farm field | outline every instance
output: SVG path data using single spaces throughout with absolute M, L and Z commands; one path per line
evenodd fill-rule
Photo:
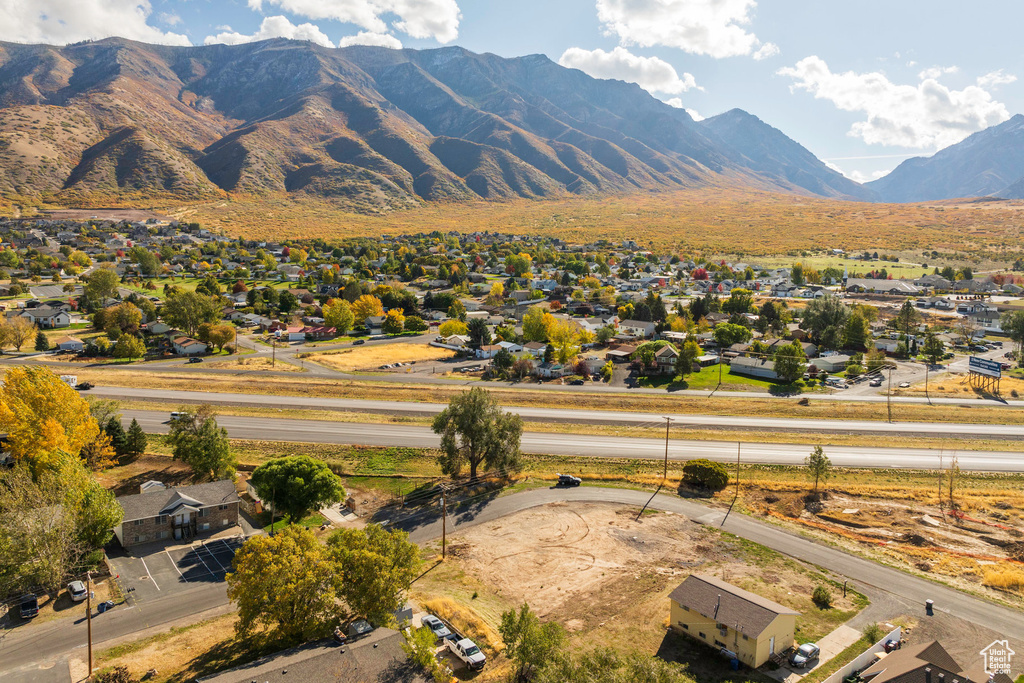
M 818 252 L 825 248 L 841 248 L 851 253 L 867 250 L 898 254 L 929 249 L 1012 261 L 1021 254 L 1023 202 L 944 202 L 896 205 L 833 201 L 751 191 L 700 190 L 537 201 L 479 202 L 436 204 L 378 215 L 352 213 L 326 201 L 313 199 L 235 197 L 225 201 L 167 207 L 165 212 L 183 220 L 199 222 L 205 227 L 248 238 L 337 238 L 454 230 L 464 232 L 495 231 L 556 236 L 569 241 L 638 239 L 655 248 L 745 257 L 796 256 L 802 250 Z

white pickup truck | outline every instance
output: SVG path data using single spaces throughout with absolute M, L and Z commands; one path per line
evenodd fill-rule
M 486 662 L 486 657 L 476 644 L 471 640 L 467 638 L 458 639 L 451 638 L 446 641 L 448 649 L 470 669 L 475 671 L 483 668 Z

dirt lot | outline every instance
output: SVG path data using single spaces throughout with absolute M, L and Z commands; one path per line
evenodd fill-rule
M 669 651 L 687 664 L 698 680 L 720 680 L 729 676 L 722 662 L 710 657 L 703 648 L 680 647 L 666 633 L 669 610 L 668 594 L 690 573 L 709 573 L 748 590 L 754 591 L 802 612 L 797 635 L 800 641 L 818 639 L 854 615 L 865 603 L 859 595 L 843 598 L 838 590 L 834 609 L 820 610 L 809 599 L 816 585 L 828 580 L 814 570 L 755 545 L 667 513 L 645 514 L 637 521 L 637 510 L 604 504 L 551 504 L 470 528 L 453 539 L 449 547 L 450 561 L 433 569 L 414 586 L 414 594 L 421 602 L 445 595 L 475 610 L 482 619 L 496 627 L 500 612 L 525 601 L 545 620 L 552 619 L 567 627 L 577 644 L 637 648 L 648 654 Z
M 385 364 L 446 360 L 456 355 L 454 351 L 422 344 L 396 343 L 347 349 L 334 353 L 315 353 L 305 357 L 307 360 L 318 363 L 339 371 L 375 371 Z
M 139 493 L 139 486 L 146 481 L 153 480 L 159 481 L 169 486 L 186 485 L 192 483 L 193 473 L 190 467 L 184 463 L 164 456 L 144 455 L 132 463 L 97 473 L 97 478 L 103 486 L 113 491 L 115 495 L 119 496 Z
M 242 357 L 234 359 L 206 361 L 205 367 L 219 369 L 256 370 L 272 370 L 275 372 L 302 372 L 304 369 L 297 365 L 282 361 L 277 362 L 272 364 L 272 359 L 264 357 Z

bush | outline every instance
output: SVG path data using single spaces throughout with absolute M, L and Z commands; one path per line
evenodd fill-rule
M 692 486 L 713 490 L 719 490 L 724 488 L 728 485 L 729 479 L 728 471 L 723 464 L 705 459 L 695 459 L 687 462 L 683 468 L 683 482 Z
M 825 586 L 820 584 L 813 590 L 812 599 L 815 605 L 821 609 L 828 609 L 832 607 L 833 603 L 833 597 L 831 591 Z
M 882 627 L 876 623 L 872 623 L 863 628 L 863 637 L 872 644 L 876 643 L 881 639 L 884 634 Z

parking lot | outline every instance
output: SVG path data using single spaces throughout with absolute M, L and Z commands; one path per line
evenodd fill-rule
M 190 545 L 166 546 L 150 546 L 127 553 L 111 555 L 110 561 L 120 578 L 122 588 L 130 591 L 135 599 L 153 599 L 166 596 L 186 589 L 191 585 L 215 583 L 223 581 L 236 551 L 245 542 L 243 536 L 196 541 Z

